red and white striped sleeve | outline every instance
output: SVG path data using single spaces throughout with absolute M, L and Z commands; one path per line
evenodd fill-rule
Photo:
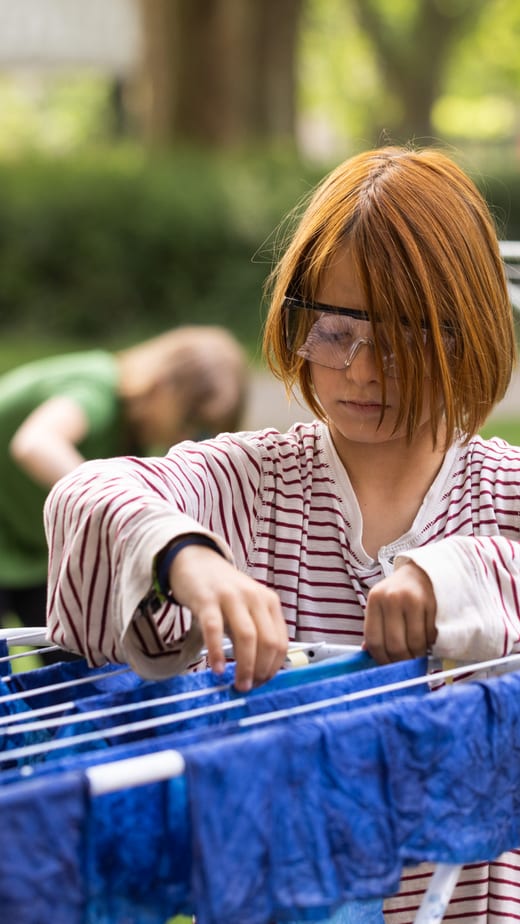
M 456 657 L 462 660 L 482 660 L 502 656 L 520 649 L 520 542 L 501 536 L 453 536 L 409 552 L 395 561 L 397 566 L 405 559 L 414 561 L 428 574 L 433 585 L 437 604 L 436 622 L 437 638 L 433 651 L 438 657 Z
M 198 657 L 202 643 L 200 633 L 187 608 L 159 603 L 152 586 L 154 560 L 159 551 L 176 536 L 197 531 L 212 537 L 229 560 L 240 560 L 246 553 L 252 527 L 259 472 L 253 450 L 243 451 L 239 441 L 228 437 L 202 444 L 184 443 L 162 459 L 113 459 L 85 463 L 55 485 L 46 502 L 44 516 L 49 549 L 48 630 L 50 639 L 61 646 L 84 654 L 93 666 L 109 661 L 128 663 L 143 676 L 159 679 L 184 669 Z

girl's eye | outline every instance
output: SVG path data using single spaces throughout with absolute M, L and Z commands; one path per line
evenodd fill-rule
M 332 344 L 337 345 L 339 344 L 347 346 L 352 342 L 352 335 L 346 331 L 336 330 L 326 330 L 321 333 L 321 339 Z
M 354 334 L 352 327 L 346 319 L 342 320 L 330 317 L 321 317 L 314 326 L 315 332 L 322 338 L 339 341 L 352 341 Z

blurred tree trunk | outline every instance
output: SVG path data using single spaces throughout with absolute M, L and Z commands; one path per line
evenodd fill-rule
M 192 142 L 220 148 L 231 147 L 250 142 L 266 143 L 293 139 L 295 130 L 295 61 L 299 21 L 303 0 L 140 0 L 142 31 L 142 63 L 134 88 L 138 127 L 143 139 L 151 145 L 167 146 L 173 143 Z
M 433 106 L 440 93 L 443 74 L 448 56 L 454 44 L 477 20 L 488 0 L 463 0 L 443 2 L 439 0 L 415 0 L 411 14 L 407 21 L 398 22 L 393 4 L 382 0 L 346 0 L 354 6 L 360 24 L 372 42 L 384 80 L 399 102 L 400 116 L 395 124 L 380 127 L 390 135 L 391 140 L 405 142 L 414 138 L 429 138 L 434 134 L 431 119 Z

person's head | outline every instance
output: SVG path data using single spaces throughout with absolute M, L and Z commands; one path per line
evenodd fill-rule
M 329 333 L 317 327 L 308 341 L 309 334 L 317 320 L 324 329 L 339 316 L 309 307 L 326 290 L 331 269 L 347 254 L 360 286 L 383 391 L 391 378 L 399 383 L 400 411 L 395 427 L 403 427 L 411 440 L 420 421 L 424 394 L 428 396 L 434 440 L 443 419 L 448 443 L 458 431 L 468 438 L 478 430 L 508 386 L 516 355 L 512 314 L 495 228 L 487 205 L 474 184 L 456 164 L 439 150 L 387 147 L 356 155 L 336 168 L 316 189 L 267 285 L 270 304 L 264 335 L 264 351 L 271 367 L 289 389 L 297 385 L 312 411 L 324 420 L 326 415 L 318 400 L 311 375 L 313 363 L 322 362 Z M 335 285 L 333 307 L 350 307 L 341 299 Z M 338 323 L 356 323 L 347 313 Z M 351 336 L 367 337 L 365 328 Z
M 192 326 L 179 327 L 119 353 L 120 392 L 129 426 L 139 447 L 143 449 L 167 448 L 183 439 L 198 439 L 213 436 L 221 432 L 239 430 L 247 396 L 248 375 L 246 354 L 231 332 L 217 326 Z

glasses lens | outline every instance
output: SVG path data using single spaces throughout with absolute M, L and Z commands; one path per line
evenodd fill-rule
M 315 321 L 308 334 L 305 341 L 298 350 L 298 355 L 319 364 L 338 369 L 344 368 L 352 349 L 355 340 L 370 332 L 370 326 L 363 322 L 357 322 L 348 317 L 331 314 L 324 314 Z
M 354 360 L 359 348 L 364 347 L 371 349 L 375 353 L 373 328 L 370 322 L 331 312 L 320 312 L 298 307 L 285 306 L 285 329 L 287 346 L 290 351 L 307 360 L 332 369 L 345 369 Z M 377 333 L 384 373 L 390 377 L 397 377 L 398 373 L 396 357 L 381 325 L 377 325 Z M 403 341 L 410 341 L 410 350 L 414 347 L 413 337 L 403 324 L 402 333 Z M 425 331 L 424 336 L 425 345 L 427 340 Z

